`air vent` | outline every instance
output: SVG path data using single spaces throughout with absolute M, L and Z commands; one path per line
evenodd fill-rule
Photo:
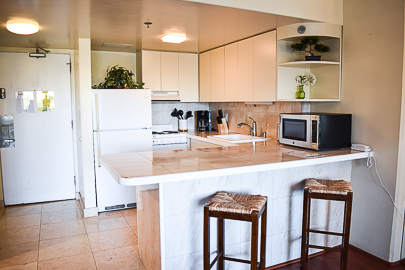
M 137 206 L 137 204 L 135 203 L 131 203 L 127 204 L 127 207 L 130 208 L 136 208 Z
M 128 48 L 133 46 L 133 44 L 124 44 L 108 43 L 103 43 L 101 47 L 119 48 Z
M 110 210 L 121 209 L 125 208 L 125 204 L 120 204 L 122 205 L 118 205 L 105 207 L 105 210 Z

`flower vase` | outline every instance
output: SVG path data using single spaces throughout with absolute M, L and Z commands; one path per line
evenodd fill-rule
M 295 98 L 298 99 L 305 99 L 305 93 L 303 89 L 304 87 L 304 85 L 298 85 L 297 88 L 297 90 L 295 94 Z

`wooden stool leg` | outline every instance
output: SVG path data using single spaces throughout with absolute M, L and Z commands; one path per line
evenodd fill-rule
M 224 245 L 225 239 L 224 241 L 225 236 L 224 225 L 224 220 L 221 218 L 217 218 L 218 237 L 217 238 L 217 250 L 218 254 L 222 252 L 222 255 L 218 258 L 217 265 L 217 269 L 220 270 L 224 270 L 224 263 L 225 249 Z
M 252 214 L 252 225 L 251 244 L 251 270 L 257 270 L 257 266 L 258 246 L 258 213 L 257 211 L 253 211 Z
M 341 265 L 340 269 L 342 270 L 346 270 L 347 269 L 348 255 L 350 232 L 351 217 L 352 207 L 353 192 L 348 192 L 347 196 L 347 200 L 345 203 L 344 225 L 342 248 L 343 248 L 341 259 Z
M 266 255 L 266 244 L 267 236 L 266 238 L 267 220 L 267 200 L 264 206 L 265 207 L 261 217 L 261 239 L 260 256 L 260 260 L 263 260 L 262 265 L 260 270 L 265 270 L 265 265 L 266 265 L 265 261 Z
M 310 218 L 310 203 L 309 192 L 306 188 L 304 191 L 303 210 L 303 214 L 302 233 L 301 254 L 300 265 L 300 269 L 306 269 L 307 265 L 308 247 L 307 249 L 308 239 L 309 220 Z
M 210 230 L 209 211 L 209 206 L 204 206 L 204 233 L 203 231 L 204 237 L 204 247 L 203 254 L 204 266 L 204 270 L 209 270 L 210 268 Z

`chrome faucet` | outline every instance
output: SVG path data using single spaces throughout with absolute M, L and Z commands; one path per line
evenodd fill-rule
M 243 122 L 238 124 L 237 123 L 237 128 L 239 128 L 243 126 L 244 125 L 248 127 L 249 129 L 249 135 L 257 136 L 257 126 L 256 122 L 253 118 L 249 117 L 252 121 L 252 126 L 248 125 L 248 124 Z

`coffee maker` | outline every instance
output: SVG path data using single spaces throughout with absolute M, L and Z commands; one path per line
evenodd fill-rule
M 200 131 L 210 131 L 212 130 L 211 117 L 211 111 L 207 110 L 202 110 L 200 111 L 196 111 L 197 130 Z

